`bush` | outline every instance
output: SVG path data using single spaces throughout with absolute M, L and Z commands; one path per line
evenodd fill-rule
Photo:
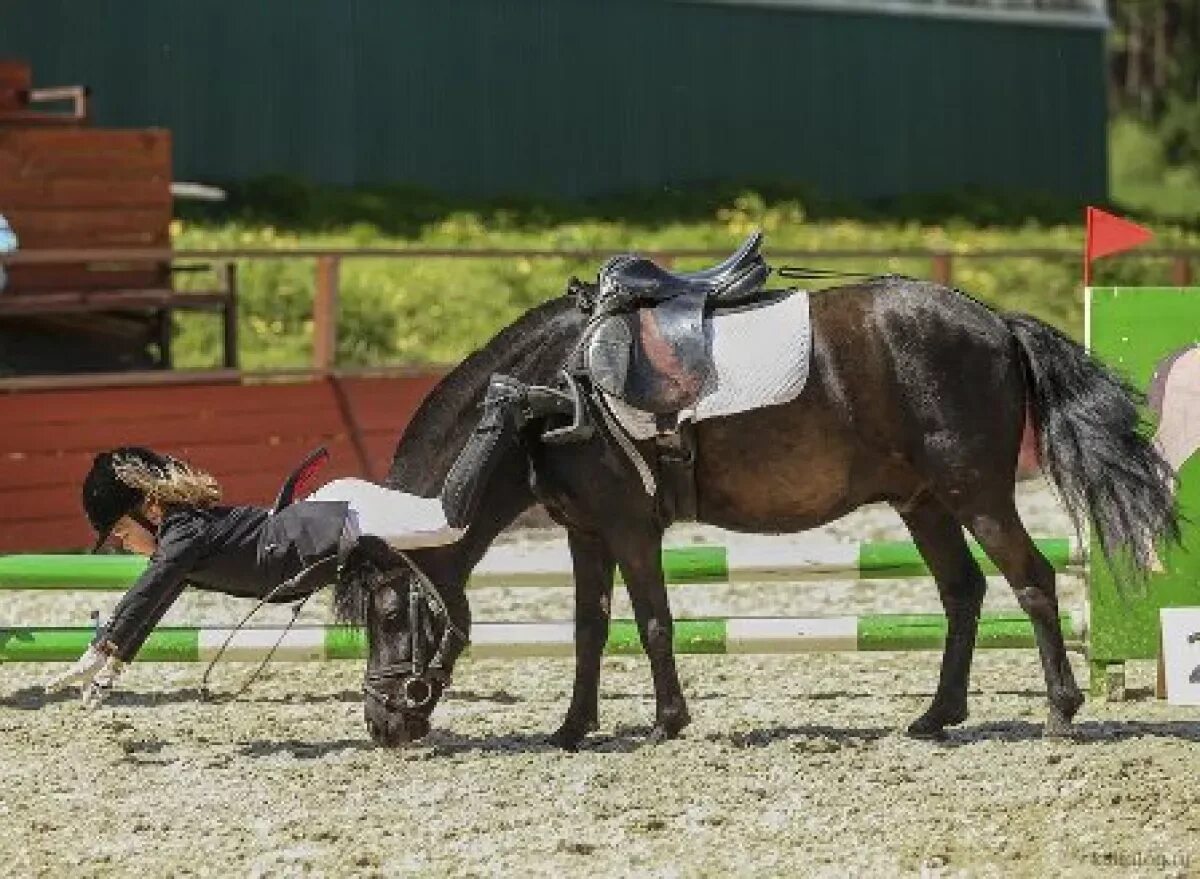
M 956 259 L 954 283 L 998 308 L 1031 312 L 1077 337 L 1082 334 L 1080 267 L 1083 233 L 1078 221 L 1081 209 L 1034 196 L 967 194 L 922 197 L 864 206 L 836 205 L 784 186 L 741 190 L 726 186 L 572 204 L 549 201 L 494 201 L 472 205 L 409 190 L 321 191 L 280 177 L 241 187 L 229 208 L 192 210 L 176 225 L 175 247 L 186 249 L 226 247 L 407 247 L 661 249 L 710 248 L 726 252 L 755 227 L 767 232 L 769 250 L 944 249 L 957 253 L 1002 248 L 1057 248 L 1068 252 L 1063 258 Z M 561 293 L 569 275 L 594 276 L 598 261 L 554 260 L 351 259 L 343 262 L 337 362 L 344 366 L 456 362 L 530 306 Z M 241 360 L 248 369 L 307 365 L 312 343 L 311 307 L 314 279 L 312 259 L 282 259 L 241 264 Z M 174 355 L 179 366 L 210 366 L 219 359 L 219 329 L 210 317 L 182 316 Z M 1169 282 L 1167 262 L 1133 256 L 1098 263 L 1096 283 L 1161 284 Z M 806 259 L 834 269 L 929 276 L 928 259 L 876 258 Z M 1200 246 L 1200 234 L 1156 223 L 1157 245 Z
M 1157 131 L 1149 125 L 1129 117 L 1117 117 L 1110 126 L 1111 186 L 1115 199 L 1131 210 L 1200 229 L 1200 107 L 1180 104 L 1172 106 Z

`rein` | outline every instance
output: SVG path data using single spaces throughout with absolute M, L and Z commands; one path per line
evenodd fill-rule
M 397 552 L 415 576 L 414 587 L 409 592 L 410 659 L 372 671 L 368 670 L 364 675 L 363 692 L 389 710 L 400 708 L 419 708 L 429 704 L 434 695 L 434 683 L 447 684 L 451 675 L 444 666 L 447 661 L 453 662 L 469 642 L 469 637 L 453 621 L 446 603 L 430 579 L 406 552 Z M 214 703 L 230 702 L 242 696 L 258 679 L 295 623 L 303 607 L 311 597 L 329 585 L 318 587 L 293 605 L 291 618 L 269 652 L 239 688 L 228 694 L 214 694 L 209 686 L 210 675 L 236 636 L 253 616 L 278 593 L 296 585 L 315 571 L 338 560 L 338 556 L 329 556 L 310 565 L 269 592 L 233 627 L 206 668 L 199 688 L 201 700 Z M 430 659 L 426 660 L 420 635 L 428 614 L 441 621 L 444 629 L 439 646 Z M 378 687 L 398 679 L 402 680 L 400 698 L 382 692 Z M 404 571 L 396 570 L 380 579 L 377 585 L 385 585 L 399 578 Z
M 310 598 L 322 589 L 327 588 L 328 583 L 314 590 L 293 605 L 291 618 L 271 649 L 265 657 L 242 685 L 231 694 L 216 695 L 209 689 L 209 678 L 215 666 L 224 654 L 234 638 L 251 618 L 278 593 L 300 582 L 314 571 L 330 563 L 338 560 L 336 555 L 331 555 L 308 566 L 292 577 L 276 586 L 249 611 L 229 633 L 214 657 L 205 669 L 200 686 L 200 698 L 205 701 L 216 703 L 232 701 L 243 695 L 258 678 L 294 625 L 303 607 Z
M 798 266 L 785 266 L 776 269 L 777 275 L 782 278 L 793 280 L 824 280 L 837 279 L 895 277 L 905 277 L 903 276 L 866 272 L 846 271 L 830 269 Z

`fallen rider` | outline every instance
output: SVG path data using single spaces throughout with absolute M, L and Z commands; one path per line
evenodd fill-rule
M 105 700 L 124 669 L 185 587 L 280 603 L 300 600 L 332 581 L 340 565 L 361 534 L 376 535 L 401 550 L 456 542 L 465 532 L 466 515 L 459 505 L 451 525 L 441 499 L 418 497 L 356 479 L 336 479 L 302 501 L 271 510 L 262 507 L 221 505 L 221 490 L 214 477 L 181 461 L 142 447 L 121 447 L 97 455 L 82 487 L 83 506 L 97 537 L 93 553 L 109 542 L 150 558 L 147 568 L 120 601 L 85 653 L 68 669 L 47 682 L 47 691 L 80 682 L 84 706 L 96 707 Z

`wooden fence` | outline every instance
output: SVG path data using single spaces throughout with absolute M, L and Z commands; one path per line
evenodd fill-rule
M 0 385 L 0 543 L 0 552 L 71 550 L 89 545 L 90 533 L 80 505 L 79 487 L 96 451 L 120 445 L 146 445 L 184 458 L 218 477 L 229 503 L 269 504 L 282 481 L 310 449 L 323 444 L 331 448 L 332 458 L 321 479 L 352 475 L 379 481 L 386 475 L 397 440 L 423 398 L 440 377 L 439 370 L 394 370 L 370 373 L 283 373 L 252 375 L 230 370 L 204 373 L 166 372 L 7 380 Z
M 313 368 L 320 371 L 333 370 L 337 336 L 337 319 L 342 262 L 355 259 L 491 259 L 570 259 L 598 264 L 618 251 L 608 249 L 386 248 L 369 247 L 349 249 L 325 248 L 176 250 L 173 255 L 178 262 L 230 263 L 245 260 L 313 260 L 315 273 L 313 315 L 314 327 Z M 794 261 L 812 265 L 825 261 L 868 260 L 881 262 L 894 258 L 928 260 L 930 279 L 943 284 L 953 284 L 955 265 L 961 261 L 1008 259 L 1081 260 L 1081 254 L 1074 250 L 1047 248 L 999 249 L 956 251 L 910 248 L 906 249 L 770 250 L 770 258 L 778 264 Z M 0 256 L 0 262 L 13 266 L 112 260 L 115 254 L 105 251 L 74 250 L 70 251 L 26 251 Z M 1193 267 L 1200 259 L 1200 249 L 1138 249 L 1137 258 L 1168 259 L 1170 284 L 1188 287 L 1194 279 Z M 648 256 L 668 266 L 681 259 L 704 259 L 716 261 L 728 255 L 727 251 L 707 249 L 670 249 L 642 251 Z M 124 259 L 139 259 L 139 251 L 129 249 L 120 253 Z M 161 257 L 161 250 L 146 250 L 145 259 Z

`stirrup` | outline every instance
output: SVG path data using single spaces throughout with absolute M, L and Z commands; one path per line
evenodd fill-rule
M 582 391 L 576 378 L 571 373 L 564 370 L 562 374 L 570 392 L 559 392 L 571 405 L 571 421 L 568 425 L 543 432 L 540 439 L 547 444 L 558 445 L 588 441 L 594 434 L 594 427 L 588 415 Z
M 544 419 L 553 416 L 572 416 L 575 411 L 575 399 L 573 395 L 558 389 L 539 385 L 529 385 L 508 375 L 497 373 L 492 376 L 483 404 L 485 408 L 499 406 L 512 414 L 519 429 L 523 429 L 531 421 Z

